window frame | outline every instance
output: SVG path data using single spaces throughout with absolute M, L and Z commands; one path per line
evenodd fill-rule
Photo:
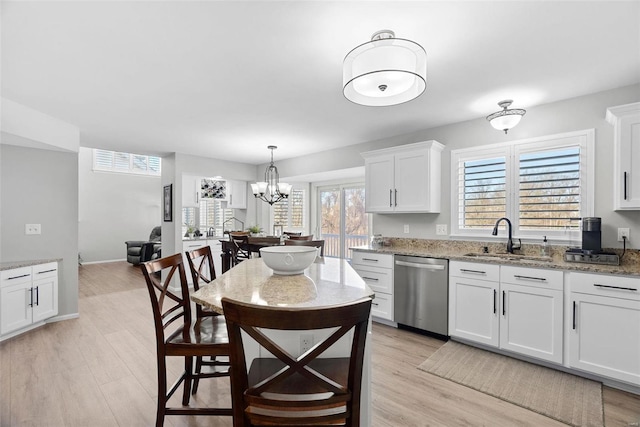
M 308 229 L 309 217 L 309 191 L 306 185 L 298 184 L 292 184 L 291 195 L 295 191 L 301 191 L 303 195 L 302 206 L 302 227 L 295 227 L 291 225 L 293 198 L 289 197 L 285 198 L 287 205 L 287 224 L 278 224 L 283 226 L 283 231 L 299 232 L 306 234 Z M 269 209 L 269 220 L 272 230 L 275 225 L 275 217 L 274 213 L 275 209 Z
M 92 171 L 97 172 L 120 173 L 141 176 L 145 176 L 160 177 L 162 168 L 162 159 L 157 156 L 152 156 L 134 153 L 122 152 L 95 148 L 92 151 Z M 99 152 L 106 154 L 109 153 L 112 159 L 112 163 L 111 167 L 106 167 L 100 166 L 99 162 L 97 161 Z M 127 156 L 128 162 L 128 168 L 126 169 L 116 167 L 116 154 L 123 154 Z M 145 158 L 146 162 L 146 170 L 142 170 L 134 168 L 134 158 Z M 150 158 L 158 159 L 158 170 L 154 171 L 150 166 Z
M 519 156 L 523 154 L 580 146 L 580 217 L 594 216 L 595 168 L 595 129 L 582 130 L 507 142 L 459 149 L 451 151 L 451 238 L 480 238 L 485 241 L 502 240 L 504 236 L 491 236 L 491 227 L 470 229 L 461 227 L 460 208 L 460 196 L 465 184 L 459 180 L 459 166 L 461 162 L 504 156 L 506 164 L 505 195 L 506 199 L 505 204 L 506 216 L 512 223 L 514 236 L 523 240 L 538 241 L 545 235 L 551 240 L 570 243 L 579 242 L 581 238 L 579 226 L 572 229 L 558 230 L 547 229 L 525 230 L 520 228 L 519 201 Z

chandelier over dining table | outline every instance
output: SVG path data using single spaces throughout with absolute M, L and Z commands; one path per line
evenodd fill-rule
M 271 145 L 266 148 L 271 149 L 271 160 L 270 165 L 265 169 L 264 181 L 260 181 L 251 184 L 253 196 L 271 205 L 279 201 L 287 198 L 290 194 L 292 186 L 291 184 L 283 183 L 279 182 L 279 175 L 278 170 L 273 161 L 273 150 L 277 149 L 277 146 Z

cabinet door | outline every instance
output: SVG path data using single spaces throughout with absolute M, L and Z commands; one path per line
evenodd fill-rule
M 33 323 L 37 322 L 54 316 L 58 314 L 58 281 L 57 276 L 53 277 L 49 277 L 33 281 Z
M 499 345 L 499 332 L 498 295 L 498 283 L 494 282 L 458 277 L 451 277 L 449 285 L 449 335 L 496 347 Z
M 501 304 L 500 339 L 500 348 L 537 358 L 561 364 L 563 355 L 562 347 L 563 339 L 563 294 L 561 290 L 546 289 L 538 287 L 522 286 L 506 283 L 501 283 L 500 288 Z
M 186 252 L 201 248 L 207 245 L 207 240 L 194 240 L 192 241 L 183 241 L 183 248 L 182 255 L 186 278 L 189 285 L 193 284 L 192 276 L 186 254 Z
M 228 196 L 228 200 L 226 204 L 226 208 L 233 209 L 247 209 L 247 183 L 244 181 L 240 181 L 228 180 L 227 185 L 229 192 Z
M 207 242 L 210 248 L 213 260 L 216 276 L 219 277 L 222 273 L 222 260 L 221 256 L 222 252 L 222 243 L 218 240 L 208 240 Z
M 421 212 L 430 211 L 430 189 L 429 150 L 419 150 L 417 151 L 396 154 L 395 159 L 394 172 L 394 181 L 395 185 L 394 194 L 394 209 L 398 212 Z
M 575 368 L 627 382 L 640 387 L 640 300 L 635 300 L 605 297 L 571 292 L 570 307 L 572 311 L 572 324 L 569 330 L 569 365 Z
M 1 304 L 0 311 L 0 336 L 29 325 L 32 323 L 32 295 L 31 291 L 32 287 L 31 281 L 24 283 L 20 283 L 13 285 L 0 288 L 0 300 Z
M 383 156 L 378 156 L 365 159 L 365 186 L 366 198 L 365 202 L 366 212 L 392 212 L 394 209 L 393 205 L 394 187 L 394 155 L 385 155 Z
M 200 178 L 195 176 L 187 175 L 182 175 L 182 207 L 198 207 L 199 203 L 199 188 Z
M 372 302 L 371 315 L 375 317 L 392 321 L 394 320 L 393 307 L 393 295 L 388 294 L 384 293 L 376 292 L 374 300 Z
M 614 210 L 640 210 L 640 102 L 625 105 L 608 108 L 607 113 L 607 121 L 614 125 Z

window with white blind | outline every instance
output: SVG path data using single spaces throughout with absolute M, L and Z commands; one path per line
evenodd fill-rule
M 281 200 L 273 205 L 271 221 L 273 225 L 282 225 L 284 231 L 288 231 L 301 232 L 305 231 L 306 217 L 306 211 L 305 207 L 306 197 L 306 190 L 299 188 L 292 188 L 289 198 Z
M 93 149 L 93 170 L 100 171 L 127 173 L 141 175 L 161 176 L 161 159 L 158 157 L 129 153 L 109 151 L 110 150 Z
M 205 236 L 211 227 L 215 236 L 223 236 L 223 222 L 233 217 L 233 209 L 223 209 L 221 200 L 213 200 L 201 199 L 198 208 L 192 207 L 187 207 L 182 209 L 182 234 L 186 234 L 188 226 L 199 230 Z
M 508 217 L 514 226 L 514 235 L 524 238 L 528 237 L 537 238 L 546 235 L 557 240 L 574 240 L 579 238 L 579 218 L 593 215 L 593 173 L 594 163 L 593 154 L 594 134 L 593 129 L 527 140 L 452 151 L 452 233 L 458 235 L 488 237 L 498 218 Z

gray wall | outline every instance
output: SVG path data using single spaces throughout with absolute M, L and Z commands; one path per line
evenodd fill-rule
M 631 230 L 631 247 L 640 248 L 640 211 L 614 212 L 612 191 L 613 175 L 613 127 L 605 121 L 605 112 L 608 107 L 640 101 L 640 84 L 612 90 L 530 108 L 518 126 L 505 134 L 492 128 L 484 118 L 434 128 L 411 134 L 350 146 L 337 150 L 319 153 L 302 158 L 281 160 L 277 165 L 281 176 L 293 176 L 332 170 L 348 168 L 365 165 L 360 153 L 366 151 L 433 139 L 446 145 L 442 159 L 442 208 L 440 214 L 373 214 L 373 232 L 392 237 L 407 237 L 440 239 L 448 237 L 435 235 L 435 224 L 446 224 L 451 231 L 450 216 L 450 153 L 452 149 L 510 141 L 592 128 L 596 129 L 595 144 L 595 215 L 603 218 L 603 247 L 622 247 L 617 241 L 616 228 L 628 226 Z M 407 223 L 410 227 L 410 234 L 403 234 L 403 227 Z
M 126 259 L 126 247 L 124 242 L 128 240 L 147 240 L 153 227 L 160 225 L 162 193 L 160 177 L 104 172 L 93 172 L 92 167 L 92 148 L 79 148 L 79 239 L 78 246 L 83 262 L 109 261 Z
M 78 313 L 78 270 L 77 265 L 78 243 L 78 154 L 5 145 L 0 145 L 0 166 L 2 203 L 0 215 L 2 219 L 0 226 L 0 250 L 3 262 L 40 259 L 61 258 L 59 278 L 59 316 Z M 25 235 L 25 223 L 41 223 L 42 235 Z

